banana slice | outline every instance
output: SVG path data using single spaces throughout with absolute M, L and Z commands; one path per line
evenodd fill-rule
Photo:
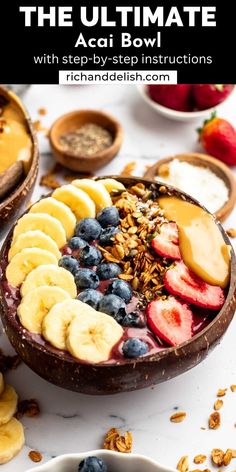
M 3 392 L 5 387 L 3 374 L 0 372 L 0 397 Z
M 111 316 L 95 311 L 93 315 L 87 314 L 82 314 L 74 318 L 68 326 L 66 343 L 68 351 L 75 357 L 83 361 L 91 363 L 100 363 L 108 360 L 112 349 L 122 337 L 123 333 L 123 329 Z
M 17 409 L 17 405 L 18 397 L 16 392 L 12 386 L 6 385 L 6 386 L 0 398 L 0 425 L 6 424 L 12 418 L 15 413 Z
M 75 216 L 72 212 L 68 206 L 52 197 L 47 197 L 49 198 L 44 198 L 32 206 L 29 213 L 46 213 L 59 220 L 62 225 L 64 229 L 66 234 L 66 238 L 69 239 L 73 236 L 76 224 L 76 220 Z
M 18 253 L 22 250 L 28 248 L 38 248 L 46 250 L 52 253 L 58 261 L 62 257 L 61 253 L 58 248 L 54 240 L 46 234 L 39 230 L 29 231 L 25 233 L 20 234 L 17 238 L 15 243 L 11 247 L 8 254 L 8 259 L 9 261 Z
M 11 260 L 7 267 L 6 272 L 6 277 L 9 283 L 14 287 L 21 285 L 29 273 L 38 266 L 48 264 L 58 265 L 58 262 L 55 256 L 49 251 L 37 248 L 26 248 L 21 251 L 14 256 Z
M 77 179 L 73 181 L 72 182 L 72 186 L 73 185 L 77 188 L 82 190 L 87 193 L 94 202 L 96 206 L 96 211 L 98 212 L 103 209 L 112 205 L 112 201 L 110 196 L 108 192 L 103 185 L 99 182 L 89 179 Z
M 105 178 L 107 179 L 102 179 L 98 181 L 106 188 L 106 190 L 110 193 L 111 193 L 115 191 L 120 191 L 125 190 L 125 189 L 124 185 L 120 182 L 112 178 Z
M 0 464 L 5 464 L 18 454 L 24 445 L 25 441 L 23 425 L 15 418 L 13 418 L 6 424 L 0 426 Z
M 33 290 L 26 295 L 22 300 L 18 307 L 17 311 L 21 324 L 29 331 L 36 334 L 41 334 L 41 327 L 43 319 L 48 313 L 54 305 L 67 299 L 70 299 L 69 293 L 59 287 L 42 286 Z
M 32 230 L 40 230 L 45 233 L 54 240 L 59 248 L 63 247 L 66 243 L 66 235 L 62 225 L 57 219 L 51 216 L 44 213 L 28 213 L 19 219 L 17 224 L 14 230 L 13 237 L 13 245 L 20 234 L 25 233 Z
M 23 297 L 33 290 L 41 286 L 55 286 L 59 287 L 63 289 L 74 299 L 77 295 L 77 288 L 74 279 L 73 275 L 67 270 L 61 267 L 54 265 L 50 264 L 48 265 L 41 265 L 36 268 L 28 274 L 26 278 L 21 287 L 21 296 Z
M 88 217 L 95 218 L 96 214 L 95 205 L 92 199 L 82 190 L 75 187 L 74 185 L 69 184 L 60 187 L 53 192 L 52 197 L 62 202 L 68 206 L 72 211 L 75 215 L 78 220 Z
M 43 320 L 42 327 L 42 334 L 44 338 L 48 341 L 55 347 L 61 350 L 66 350 L 66 337 L 67 329 L 74 317 L 84 314 L 85 316 L 90 315 L 90 316 L 97 313 L 93 308 L 86 304 L 78 300 L 65 300 L 64 302 L 58 303 L 53 307 Z

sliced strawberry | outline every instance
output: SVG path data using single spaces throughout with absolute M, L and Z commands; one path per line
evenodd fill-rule
M 152 246 L 156 253 L 163 257 L 170 258 L 176 260 L 180 260 L 181 258 L 179 247 L 178 227 L 177 227 L 176 223 L 172 222 L 163 223 L 160 228 L 160 233 L 158 233 L 156 237 L 152 240 Z
M 211 285 L 205 282 L 199 277 L 189 270 L 187 266 L 182 261 L 176 263 L 174 267 L 166 271 L 164 279 L 164 283 L 166 288 L 171 294 L 176 295 L 188 302 L 195 305 L 212 310 L 218 310 L 223 306 L 225 299 L 223 290 L 220 287 Z
M 187 304 L 175 299 L 174 297 L 170 297 L 164 300 L 158 299 L 150 303 L 147 308 L 147 318 L 149 326 L 154 333 L 169 344 L 173 346 L 176 346 L 186 341 L 192 337 L 192 332 L 193 316 L 191 311 Z

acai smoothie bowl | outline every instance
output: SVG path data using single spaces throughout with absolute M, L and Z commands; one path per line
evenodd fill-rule
M 188 370 L 203 360 L 212 347 L 218 343 L 232 319 L 236 304 L 235 295 L 236 281 L 234 251 L 222 227 L 208 211 L 189 196 L 161 182 L 115 176 L 96 179 L 78 179 L 57 189 L 49 196 L 35 203 L 17 222 L 7 237 L 1 252 L 1 317 L 8 336 L 13 346 L 25 363 L 46 380 L 67 389 L 90 394 L 108 394 L 139 389 L 165 381 Z

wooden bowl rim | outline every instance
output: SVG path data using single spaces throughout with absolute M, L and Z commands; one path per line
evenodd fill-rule
M 210 170 L 217 175 L 214 170 L 214 167 L 218 167 L 225 176 L 228 184 L 224 181 L 227 186 L 229 190 L 229 197 L 226 203 L 215 212 L 216 218 L 221 219 L 227 212 L 228 214 L 232 211 L 236 201 L 236 180 L 233 173 L 228 166 L 214 157 L 207 154 L 201 153 L 193 152 L 191 153 L 181 153 L 163 158 L 158 161 L 145 172 L 144 178 L 152 179 L 158 176 L 157 172 L 161 165 L 168 163 L 175 159 L 191 163 L 195 165 L 191 160 L 192 158 L 199 161 L 199 163 L 203 162 L 211 164 L 209 166 Z M 198 165 L 201 167 L 206 167 L 202 166 Z
M 32 121 L 27 110 L 24 106 L 20 100 L 17 95 L 15 95 L 11 90 L 10 96 L 17 104 L 19 106 L 18 102 L 19 100 L 22 106 L 22 111 L 24 112 L 26 121 L 31 138 L 33 147 L 32 152 L 32 159 L 30 168 L 22 183 L 13 190 L 7 198 L 3 200 L 0 204 L 0 212 L 13 201 L 17 196 L 17 195 L 21 193 L 31 180 L 33 176 L 38 165 L 39 159 L 39 152 L 37 136 L 36 132 L 33 126 Z M 9 91 L 4 87 L 0 85 L 0 95 L 2 91 L 4 95 L 9 95 Z
M 219 228 L 226 244 L 230 246 L 231 250 L 230 281 L 227 296 L 224 305 L 212 321 L 202 330 L 190 339 L 176 347 L 168 347 L 159 352 L 135 359 L 128 359 L 120 360 L 116 363 L 112 364 L 107 363 L 101 364 L 96 364 L 84 363 L 71 357 L 70 359 L 64 355 L 58 354 L 50 350 L 42 344 L 39 344 L 18 321 L 14 317 L 13 321 L 7 317 L 13 328 L 16 329 L 15 324 L 17 324 L 17 329 L 21 332 L 24 337 L 24 341 L 29 343 L 35 349 L 58 360 L 71 363 L 78 365 L 83 365 L 94 366 L 94 368 L 99 369 L 129 365 L 134 365 L 141 363 L 157 362 L 159 360 L 166 357 L 173 352 L 177 356 L 181 356 L 190 345 L 198 341 L 199 338 L 204 337 L 214 328 L 214 326 L 224 314 L 227 307 L 230 306 L 230 302 L 236 291 L 236 272 L 234 269 L 236 265 L 236 259 L 233 247 L 228 237 L 220 223 L 213 216 L 215 222 Z M 100 180 L 106 178 L 110 178 L 119 180 L 125 185 L 131 185 L 140 182 L 146 184 L 155 184 L 159 187 L 162 183 L 156 182 L 150 179 L 146 179 L 137 177 L 123 177 L 115 175 L 110 175 L 106 176 L 100 176 L 95 179 Z M 180 197 L 203 208 L 207 213 L 211 213 L 194 198 L 170 185 L 166 185 L 167 189 L 172 193 L 176 193 Z M 0 258 L 2 259 L 5 254 L 8 245 L 13 233 L 14 228 L 18 220 L 17 220 L 8 233 L 0 252 Z M 0 300 L 2 303 L 2 307 L 8 314 L 8 309 L 4 295 L 4 290 L 0 279 Z M 28 213 L 30 206 L 29 208 L 22 214 Z
M 67 156 L 72 159 L 85 162 L 98 160 L 106 158 L 108 154 L 112 154 L 117 152 L 120 147 L 122 143 L 124 133 L 121 124 L 111 115 L 107 113 L 98 110 L 90 109 L 82 109 L 80 110 L 75 110 L 62 115 L 53 123 L 49 131 L 49 140 L 52 147 L 55 151 L 62 155 Z M 93 155 L 87 156 L 82 155 L 71 152 L 64 149 L 60 144 L 58 140 L 55 136 L 55 132 L 58 126 L 62 123 L 73 117 L 77 117 L 79 115 L 87 115 L 85 114 L 90 113 L 94 115 L 94 117 L 102 116 L 106 119 L 114 126 L 115 132 L 114 138 L 112 144 L 107 148 Z

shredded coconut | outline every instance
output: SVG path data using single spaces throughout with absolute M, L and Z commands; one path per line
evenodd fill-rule
M 224 181 L 220 178 L 208 168 L 193 165 L 186 162 L 180 161 L 177 159 L 173 159 L 168 166 L 168 173 L 165 165 L 165 172 L 163 176 L 159 175 L 156 179 L 174 186 L 195 198 L 211 212 L 214 213 L 222 207 L 227 202 L 229 195 L 229 191 Z

